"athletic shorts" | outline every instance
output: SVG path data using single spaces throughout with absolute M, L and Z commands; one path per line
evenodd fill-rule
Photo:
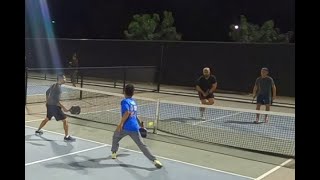
M 57 121 L 66 119 L 66 116 L 62 110 L 60 106 L 54 105 L 47 105 L 47 117 L 50 121 L 52 117 L 56 117 L 55 118 Z
M 267 95 L 263 95 L 261 94 L 257 96 L 257 104 L 259 104 L 266 105 L 271 104 L 271 96 Z

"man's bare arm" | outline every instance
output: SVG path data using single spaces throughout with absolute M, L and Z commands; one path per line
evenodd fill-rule
M 59 101 L 58 106 L 60 106 L 62 108 L 64 112 L 68 112 L 70 110 L 66 109 Z
M 124 124 L 130 115 L 130 112 L 128 111 L 126 111 L 122 117 L 120 122 L 119 125 L 118 125 L 116 130 L 119 132 L 122 130 Z
M 212 85 L 212 86 L 209 92 L 210 93 L 212 93 L 216 90 L 217 86 L 217 82 L 213 84 Z
M 200 87 L 201 86 L 196 85 L 196 90 L 202 94 L 206 94 L 205 93 Z
M 277 98 L 276 97 L 276 86 L 274 85 L 272 86 L 273 94 L 273 99 Z
M 257 89 L 257 85 L 255 85 L 253 89 L 253 97 L 255 98 L 256 97 Z

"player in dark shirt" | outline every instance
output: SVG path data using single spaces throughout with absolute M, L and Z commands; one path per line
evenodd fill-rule
M 199 77 L 199 78 L 196 83 L 196 89 L 198 92 L 199 98 L 201 102 L 201 104 L 209 105 L 213 105 L 214 103 L 214 96 L 213 92 L 216 90 L 217 86 L 217 81 L 215 76 L 211 74 L 210 73 L 210 68 L 207 67 L 203 69 L 203 75 Z M 204 114 L 205 108 L 200 108 L 201 118 L 204 119 Z
M 68 62 L 70 68 L 78 68 L 79 66 L 79 61 L 76 53 L 74 53 L 70 62 L 69 60 L 69 64 Z M 72 69 L 70 72 L 71 81 L 74 87 L 76 87 L 78 73 L 78 69 Z
M 52 117 L 54 117 L 58 121 L 62 121 L 65 133 L 64 141 L 74 141 L 75 139 L 68 134 L 68 123 L 66 119 L 66 115 L 63 113 L 69 111 L 60 103 L 61 89 L 61 85 L 65 83 L 66 79 L 64 75 L 58 75 L 57 79 L 57 83 L 53 84 L 46 92 L 46 103 L 47 113 L 46 117 L 41 123 L 38 129 L 35 133 L 37 134 L 35 135 L 41 135 L 44 133 L 41 130 Z
M 269 71 L 268 68 L 262 68 L 261 71 L 261 76 L 256 79 L 255 85 L 253 91 L 253 96 L 254 98 L 257 97 L 257 103 L 256 110 L 260 110 L 261 105 L 265 105 L 266 107 L 265 111 L 270 111 L 270 107 L 272 100 L 274 100 L 276 97 L 276 88 L 275 84 L 273 80 L 270 76 L 268 76 Z M 258 123 L 259 121 L 259 114 L 256 114 L 256 121 L 254 122 Z M 266 114 L 265 117 L 265 122 L 268 122 L 268 119 Z M 272 93 L 271 91 L 272 89 Z

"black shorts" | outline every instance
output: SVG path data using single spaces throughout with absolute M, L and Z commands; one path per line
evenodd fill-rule
M 202 93 L 198 93 L 199 97 L 200 100 L 212 98 L 214 98 L 214 94 L 212 93 L 208 94 L 207 96 L 203 96 Z
M 55 118 L 57 121 L 66 119 L 66 115 L 64 113 L 61 109 L 61 107 L 56 105 L 46 105 L 47 107 L 47 117 L 50 121 L 52 117 L 56 117 Z
M 266 105 L 271 104 L 271 96 L 267 95 L 263 95 L 261 94 L 257 96 L 257 104 L 259 104 Z

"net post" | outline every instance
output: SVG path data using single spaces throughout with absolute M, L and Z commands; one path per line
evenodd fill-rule
M 157 92 L 160 92 L 161 78 L 162 73 L 161 75 L 163 61 L 164 51 L 164 45 L 161 45 L 161 50 L 160 63 L 158 69 L 158 73 L 157 82 L 158 80 L 157 85 Z
M 160 118 L 160 110 L 159 112 L 160 104 L 160 99 L 157 99 L 156 112 L 156 118 L 154 124 L 153 130 L 153 134 L 157 134 L 158 127 L 158 123 Z

